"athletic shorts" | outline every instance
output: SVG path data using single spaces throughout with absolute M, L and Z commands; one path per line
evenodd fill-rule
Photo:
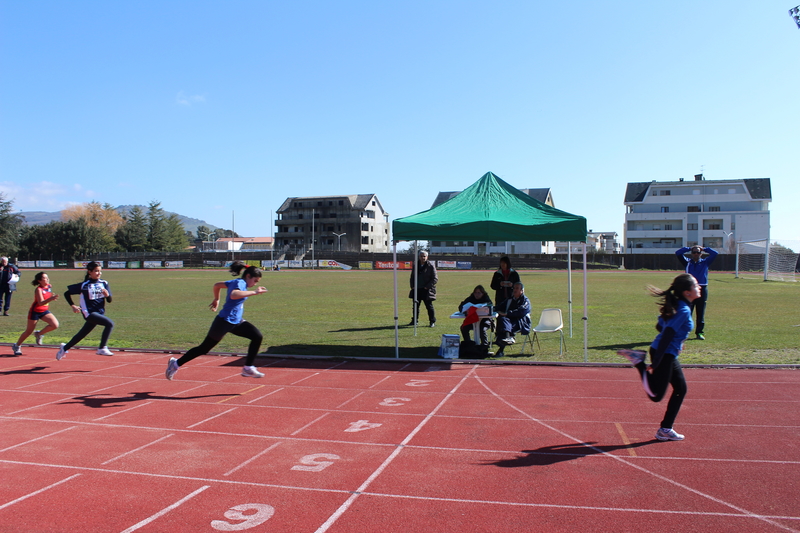
M 50 314 L 50 311 L 48 310 L 41 312 L 35 312 L 31 310 L 29 314 L 29 320 L 39 320 L 44 316 Z

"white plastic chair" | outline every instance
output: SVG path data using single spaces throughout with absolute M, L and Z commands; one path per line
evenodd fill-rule
M 566 346 L 564 341 L 563 324 L 561 309 L 557 308 L 547 308 L 542 310 L 539 322 L 532 330 L 533 338 L 541 351 L 541 348 L 538 337 L 538 333 L 553 333 L 557 332 L 560 334 L 559 345 L 559 355 L 561 356 L 566 350 Z M 524 341 L 522 349 L 524 350 Z

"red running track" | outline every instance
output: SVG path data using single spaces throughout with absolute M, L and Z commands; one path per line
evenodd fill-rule
M 24 356 L 14 358 L 8 346 L 0 346 L 0 532 L 331 532 L 611 532 L 661 530 L 688 532 L 751 531 L 800 531 L 800 371 L 685 369 L 690 392 L 675 427 L 687 440 L 663 443 L 652 439 L 666 405 L 647 401 L 632 368 L 469 364 L 442 362 L 385 362 L 261 359 L 262 380 L 240 377 L 241 357 L 203 356 L 182 368 L 171 382 L 163 377 L 169 355 L 126 351 L 107 357 L 74 348 L 63 361 L 55 361 L 53 348 L 24 347 Z

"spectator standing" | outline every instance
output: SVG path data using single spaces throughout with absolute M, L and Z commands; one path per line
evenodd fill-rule
M 425 251 L 419 251 L 419 259 L 416 266 L 416 271 L 412 270 L 410 278 L 410 282 L 411 290 L 409 294 L 409 298 L 413 299 L 412 310 L 412 319 L 409 325 L 414 326 L 419 315 L 420 302 L 424 302 L 428 315 L 430 327 L 435 327 L 436 320 L 434 307 L 433 303 L 436 299 L 436 285 L 438 281 L 437 271 L 432 262 L 428 261 L 428 253 Z M 416 296 L 414 291 L 416 287 Z
M 705 340 L 704 333 L 704 329 L 705 323 L 704 318 L 708 296 L 708 269 L 718 254 L 718 252 L 709 247 L 704 248 L 698 245 L 690 247 L 683 247 L 674 252 L 685 268 L 685 272 L 691 275 L 696 279 L 701 291 L 700 297 L 694 300 L 691 305 L 691 309 L 695 312 L 696 329 L 695 330 L 696 338 L 700 340 Z M 690 252 L 690 259 L 685 256 L 686 252 Z M 704 251 L 708 256 L 702 257 Z
M 2 306 L 3 316 L 9 316 L 10 305 L 12 294 L 16 289 L 16 282 L 12 281 L 12 277 L 21 275 L 19 269 L 14 265 L 9 263 L 9 259 L 6 256 L 0 257 L 0 305 Z
M 510 260 L 506 255 L 500 259 L 500 267 L 493 275 L 490 286 L 496 293 L 494 302 L 497 306 L 502 302 L 512 297 L 513 289 L 514 284 L 521 281 L 518 272 L 512 269 Z

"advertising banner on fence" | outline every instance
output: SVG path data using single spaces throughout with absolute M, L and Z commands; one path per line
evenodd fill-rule
M 373 269 L 373 265 L 371 261 L 359 261 L 358 265 L 358 269 Z
M 203 263 L 204 266 L 215 267 L 221 267 L 223 264 L 223 262 L 218 260 L 204 260 Z
M 124 261 L 108 261 L 108 268 L 111 269 L 115 268 L 119 268 L 123 269 L 127 267 L 127 263 Z
M 130 261 L 127 263 L 127 267 L 130 269 L 140 269 L 141 267 L 141 262 L 139 261 Z
M 144 268 L 161 268 L 162 266 L 161 261 L 154 261 L 150 260 L 150 261 L 146 260 L 145 262 L 144 260 Z
M 73 267 L 77 269 L 86 269 L 86 267 L 90 261 L 76 261 L 73 263 Z M 104 266 L 104 262 L 102 261 L 95 261 L 102 269 Z
M 183 268 L 184 261 L 165 261 L 164 263 L 164 267 L 167 268 Z
M 304 266 L 303 265 L 301 260 L 289 260 L 289 268 L 301 268 Z
M 456 269 L 464 269 L 469 270 L 473 267 L 471 261 L 459 261 L 458 260 Z
M 17 261 L 19 262 L 15 263 L 18 268 L 36 268 L 36 262 L 34 261 Z
M 39 268 L 53 268 L 54 266 L 54 261 L 50 260 L 50 261 L 43 260 L 45 261 L 36 261 L 36 267 Z
M 348 265 L 340 263 L 334 260 L 319 260 L 318 263 L 319 267 L 324 268 L 340 268 L 346 270 L 351 270 L 352 267 Z
M 436 262 L 436 264 L 437 268 L 442 269 L 455 269 L 456 267 L 456 262 L 454 261 L 441 261 L 441 260 Z
M 394 263 L 390 261 L 375 261 L 375 269 L 394 269 Z M 412 261 L 399 261 L 397 264 L 399 270 L 409 270 L 413 268 Z

